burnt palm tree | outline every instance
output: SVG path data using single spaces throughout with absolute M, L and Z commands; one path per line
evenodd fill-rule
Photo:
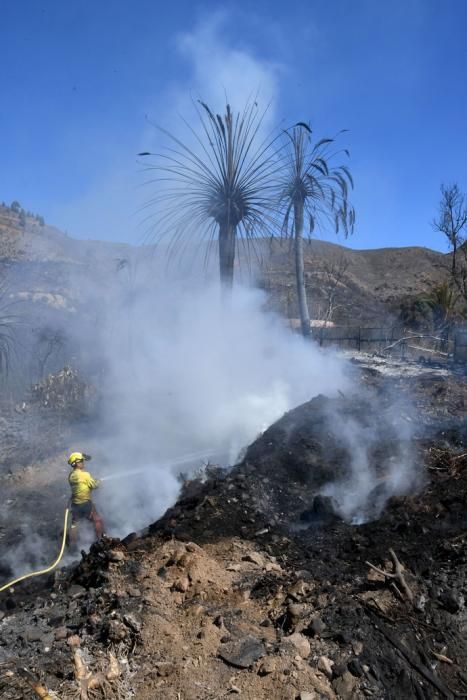
M 433 321 L 436 330 L 447 330 L 455 319 L 464 317 L 463 311 L 459 304 L 461 296 L 454 288 L 451 283 L 446 281 L 433 288 L 428 296 L 422 299 L 432 311 Z
M 147 205 L 157 210 L 151 226 L 158 240 L 168 234 L 171 240 L 170 250 L 177 253 L 186 245 L 186 241 L 199 235 L 210 243 L 218 240 L 220 281 L 225 289 L 232 289 L 237 238 L 247 241 L 270 232 L 274 222 L 274 213 L 272 200 L 273 176 L 277 167 L 277 154 L 274 148 L 275 139 L 271 137 L 260 138 L 266 112 L 260 113 L 256 102 L 249 102 L 241 113 L 234 113 L 227 103 L 224 115 L 215 114 L 206 103 L 199 101 L 196 106 L 199 119 L 199 130 L 195 129 L 185 122 L 190 132 L 194 146 L 188 145 L 165 129 L 160 129 L 173 144 L 159 155 L 145 152 L 139 156 L 157 156 L 157 161 L 147 169 L 156 171 L 156 177 L 149 182 L 156 185 L 159 191 Z
M 279 202 L 281 211 L 283 236 L 292 238 L 294 243 L 297 295 L 303 336 L 310 335 L 310 321 L 307 301 L 304 269 L 303 240 L 304 236 L 310 236 L 318 228 L 333 227 L 337 234 L 341 228 L 346 236 L 354 230 L 355 212 L 348 199 L 349 189 L 353 187 L 353 182 L 350 172 L 346 166 L 333 164 L 335 157 L 342 152 L 333 150 L 334 139 L 324 138 L 313 144 L 311 127 L 300 121 L 292 128 L 283 133 L 287 146 L 284 156 L 285 162 L 279 178 Z M 348 151 L 344 150 L 343 153 L 348 156 Z
M 4 378 L 8 375 L 12 358 L 15 352 L 17 343 L 17 332 L 20 321 L 20 317 L 17 311 L 19 302 L 11 301 L 8 294 L 8 287 L 4 282 L 0 281 L 0 377 Z

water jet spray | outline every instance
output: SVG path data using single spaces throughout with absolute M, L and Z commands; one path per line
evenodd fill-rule
M 208 464 L 210 459 L 206 457 L 206 451 L 193 453 L 184 456 L 176 460 L 173 460 L 161 463 L 156 463 L 129 471 L 113 473 L 105 476 L 100 479 L 101 482 L 105 482 L 137 475 L 152 471 L 157 468 L 162 469 L 167 469 L 183 465 L 200 459 L 207 460 Z M 215 450 L 211 450 L 209 454 L 215 454 Z

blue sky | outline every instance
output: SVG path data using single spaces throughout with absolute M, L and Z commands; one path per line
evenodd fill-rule
M 18 200 L 27 208 L 44 215 L 47 221 L 77 237 L 140 242 L 143 235 L 141 208 L 151 195 L 135 153 L 156 147 L 158 137 L 148 119 L 183 133 L 180 114 L 191 120 L 191 96 L 203 98 L 221 110 L 225 90 L 233 105 L 259 90 L 260 99 L 272 102 L 268 118 L 276 125 L 309 121 L 318 137 L 332 135 L 344 128 L 349 130 L 340 141 L 351 150 L 350 166 L 356 183 L 353 200 L 357 213 L 357 230 L 347 244 L 357 248 L 421 245 L 445 251 L 445 240 L 429 225 L 438 208 L 440 183 L 456 182 L 467 192 L 467 51 L 465 47 L 467 0 L 341 0 L 265 1 L 231 3 L 142 0 L 3 0 L 1 8 L 0 201 Z

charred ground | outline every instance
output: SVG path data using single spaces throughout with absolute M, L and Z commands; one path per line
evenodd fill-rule
M 76 567 L 66 568 L 45 580 L 25 583 L 0 599 L 0 690 L 4 698 L 34 697 L 20 668 L 24 666 L 60 697 L 111 697 L 213 699 L 237 694 L 246 698 L 428 698 L 466 696 L 467 688 L 466 540 L 467 536 L 467 428 L 465 422 L 467 379 L 460 373 L 442 370 L 400 377 L 355 367 L 366 390 L 363 396 L 319 397 L 285 415 L 249 447 L 242 462 L 228 471 L 209 466 L 203 479 L 186 482 L 177 504 L 145 531 L 95 545 Z M 340 520 L 329 501 L 318 496 L 323 485 L 346 471 L 345 447 L 328 438 L 324 417 L 332 403 L 334 414 L 377 425 L 385 422 L 386 396 L 410 395 L 412 408 L 401 419 L 413 425 L 413 458 L 422 468 L 410 496 L 390 498 L 380 518 L 354 526 Z M 371 454 L 375 474 L 384 480 L 387 459 L 393 456 L 393 437 L 386 432 Z M 3 480 L 10 493 L 22 491 L 21 475 L 17 473 L 15 485 Z M 60 523 L 58 506 L 54 521 L 58 539 Z M 380 413 L 368 414 L 368 405 L 379 406 Z M 404 569 L 392 576 L 399 561 Z M 27 470 L 29 480 L 39 477 Z

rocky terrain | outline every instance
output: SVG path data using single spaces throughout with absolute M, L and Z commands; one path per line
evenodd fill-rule
M 185 482 L 178 500 L 157 522 L 120 540 L 107 536 L 78 561 L 41 578 L 31 579 L 0 594 L 0 696 L 8 700 L 39 697 L 72 698 L 116 698 L 205 700 L 230 697 L 274 700 L 452 698 L 467 695 L 466 539 L 467 535 L 467 428 L 465 420 L 467 377 L 458 369 L 372 367 L 358 360 L 354 368 L 363 390 L 356 396 L 318 397 L 286 414 L 248 448 L 242 461 L 229 470 L 209 465 L 203 477 Z M 60 536 L 65 487 L 56 476 L 65 454 L 57 452 L 55 457 L 2 477 L 2 493 L 22 512 L 32 493 L 38 526 L 53 535 L 51 561 Z M 326 484 L 344 483 L 352 471 L 348 442 L 338 436 L 350 421 L 367 436 L 368 478 L 374 485 L 354 513 L 360 517 L 343 519 L 339 497 L 326 495 Z M 394 466 L 409 449 L 414 477 L 408 495 L 390 487 Z M 2 552 L 19 544 L 20 533 L 4 518 Z M 394 395 L 407 399 L 395 418 L 390 411 Z M 36 487 L 51 482 L 50 474 L 56 474 L 50 491 L 46 494 Z M 400 431 L 402 423 L 412 426 L 409 432 Z M 6 567 L 0 575 L 8 581 Z
M 42 225 L 30 216 L 22 226 L 19 215 L 6 208 L 0 206 L 0 274 L 6 276 L 14 299 L 31 302 L 37 313 L 66 315 L 86 312 L 90 295 L 106 293 L 121 286 L 122 278 L 117 274 L 122 260 L 133 266 L 133 285 L 143 280 L 146 285 L 153 275 L 150 269 L 160 254 L 153 246 L 141 247 L 115 243 L 73 239 L 52 226 Z M 332 319 L 340 324 L 363 325 L 389 325 L 397 323 L 400 302 L 427 294 L 447 278 L 451 257 L 425 248 L 414 247 L 371 250 L 352 250 L 341 245 L 314 240 L 305 245 L 305 271 L 311 316 L 323 319 L 332 298 Z M 289 242 L 276 240 L 260 240 L 250 248 L 239 243 L 236 274 L 254 280 L 269 293 L 271 306 L 287 318 L 298 317 L 293 267 L 293 255 Z M 171 266 L 171 277 L 179 274 L 178 266 Z M 195 261 L 202 262 L 206 256 L 198 251 Z M 184 258 L 191 258 L 187 250 Z

